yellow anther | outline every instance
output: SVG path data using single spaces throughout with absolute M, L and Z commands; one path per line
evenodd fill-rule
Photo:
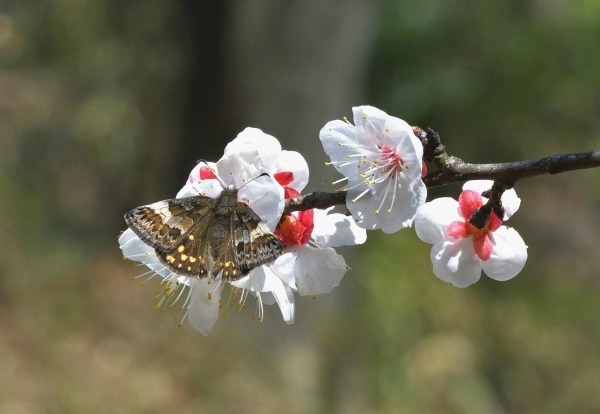
M 391 214 L 391 209 L 388 209 L 387 212 L 389 214 Z
M 379 215 L 379 210 L 376 210 L 375 213 L 375 215 Z

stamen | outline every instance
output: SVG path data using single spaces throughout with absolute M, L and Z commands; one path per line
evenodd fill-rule
M 353 204 L 356 204 L 354 203 L 368 192 L 371 190 L 368 188 L 366 189 L 360 194 L 355 198 L 352 201 Z
M 380 210 L 382 207 L 387 197 L 389 190 L 391 182 L 389 180 L 385 190 L 384 195 L 379 206 L 375 212 L 376 215 L 378 215 Z
M 394 189 L 392 197 L 392 199 L 390 207 L 387 211 L 388 214 L 391 214 L 392 208 L 393 208 L 396 194 L 396 191 L 398 186 L 397 184 L 398 176 L 399 175 L 395 174 L 394 179 Z

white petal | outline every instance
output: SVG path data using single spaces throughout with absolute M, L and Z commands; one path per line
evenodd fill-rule
M 219 304 L 223 283 L 216 287 L 214 282 L 208 285 L 208 279 L 204 279 L 190 278 L 191 282 L 190 287 L 191 291 L 190 308 L 187 317 L 191 325 L 205 336 L 209 334 L 218 318 L 219 312 Z
M 493 185 L 493 180 L 472 180 L 464 183 L 462 189 L 464 191 L 469 190 L 474 191 L 480 194 L 491 189 Z
M 296 284 L 300 295 L 318 295 L 324 293 L 330 292 L 334 287 L 338 286 L 347 269 L 345 261 L 343 257 L 335 252 L 333 248 L 318 249 L 305 245 L 296 247 L 298 254 L 295 265 L 295 270 Z
M 273 232 L 285 207 L 284 188 L 278 185 L 272 177 L 264 176 L 247 184 L 240 189 L 238 193 L 238 201 L 247 203 L 252 209 L 267 225 Z
M 263 304 L 269 305 L 273 305 L 277 303 L 277 301 L 273 293 L 271 292 L 262 292 L 258 293 L 253 293 L 254 297 L 260 295 L 260 299 Z
M 509 189 L 504 192 L 501 198 L 503 208 L 505 209 L 504 221 L 508 220 L 519 208 L 521 201 L 514 189 Z M 463 186 L 463 191 L 470 190 L 477 192 L 480 194 L 492 188 L 493 184 L 493 180 L 472 180 L 467 182 Z M 483 199 L 487 202 L 487 197 Z
M 357 128 L 362 134 L 358 136 L 358 141 L 362 144 L 374 146 L 381 145 L 396 146 L 394 145 L 390 145 L 392 141 L 390 141 L 389 134 L 386 130 L 386 125 L 389 120 L 390 116 L 384 112 L 372 106 L 361 106 L 357 107 L 353 107 L 354 122 Z
M 410 179 L 420 179 L 422 174 L 423 145 L 414 134 L 411 127 L 406 122 L 402 121 L 406 128 L 401 133 L 400 140 L 396 146 L 396 150 L 400 155 L 405 163 L 403 167 L 403 174 Z
M 270 266 L 271 270 L 287 285 L 291 288 L 295 290 L 296 289 L 296 285 L 294 273 L 295 265 L 297 254 L 295 251 L 285 251 L 284 254 L 277 258 Z
M 256 292 L 272 292 L 275 288 L 274 283 L 276 283 L 277 276 L 272 272 L 268 266 L 259 266 L 251 271 L 248 275 L 236 281 L 230 282 L 231 285 Z
M 392 233 L 412 225 L 413 220 L 419 206 L 424 203 L 427 195 L 427 188 L 421 179 L 411 181 L 399 175 L 396 182 L 397 188 L 394 195 L 392 178 L 374 186 L 372 193 L 358 198 L 359 194 L 365 189 L 364 185 L 348 191 L 346 205 L 360 227 L 370 230 L 379 229 L 387 233 Z M 385 187 L 390 186 L 386 193 Z M 388 208 L 391 212 L 387 213 Z M 379 210 L 379 214 L 375 213 Z
M 280 309 L 283 319 L 287 324 L 293 324 L 295 315 L 295 298 L 292 289 L 282 283 L 280 279 L 276 279 L 279 280 L 278 284 L 277 289 L 273 290 L 272 292 Z
M 387 113 L 373 106 L 366 105 L 357 106 L 352 108 L 353 110 L 353 114 L 356 126 L 362 121 L 364 116 L 370 117 L 372 118 L 386 120 L 389 116 Z
M 505 212 L 503 220 L 505 221 L 509 219 L 520 207 L 521 199 L 517 195 L 516 191 L 513 189 L 509 189 L 504 192 L 501 198 L 503 208 Z
M 293 172 L 293 181 L 286 186 L 301 192 L 307 184 L 309 179 L 309 170 L 306 161 L 302 155 L 295 151 L 290 151 L 283 150 L 279 154 L 274 167 L 273 173 L 282 172 Z
M 223 186 L 219 181 L 215 179 L 209 180 L 204 180 L 190 184 L 187 184 L 177 193 L 176 198 L 181 198 L 194 196 L 201 195 L 207 196 L 211 198 L 215 198 L 219 196 L 223 190 Z
M 251 155 L 249 152 L 242 154 L 231 152 L 225 154 L 217 163 L 217 174 L 229 188 L 240 188 L 246 183 L 258 177 L 263 173 L 269 171 L 264 168 L 262 163 L 258 154 L 258 150 L 254 150 Z
M 230 283 L 234 286 L 261 293 L 261 299 L 263 296 L 262 292 L 268 292 L 273 295 L 281 311 L 283 318 L 286 323 L 293 323 L 295 302 L 294 296 L 291 288 L 285 284 L 268 266 L 260 266 L 252 271 L 249 275 L 237 281 Z
M 459 211 L 459 205 L 457 201 L 448 197 L 443 197 L 424 204 L 418 210 L 415 217 L 415 230 L 419 238 L 426 243 L 435 244 L 442 243 L 446 238 L 446 229 L 452 222 L 459 221 L 464 221 Z
M 433 272 L 441 280 L 451 283 L 456 287 L 463 288 L 468 286 L 476 282 L 480 279 L 482 267 L 481 263 L 474 250 L 471 238 L 465 238 L 454 241 L 446 241 L 440 244 L 435 244 L 432 248 L 430 257 L 433 264 Z
M 332 208 L 326 210 L 314 209 L 314 228 L 311 235 L 312 240 L 320 247 L 337 247 L 345 245 L 353 245 L 365 243 L 367 237 L 365 229 L 359 227 L 352 218 L 343 214 L 335 213 L 327 214 Z
M 483 270 L 489 277 L 499 281 L 509 280 L 518 274 L 523 268 L 527 259 L 527 248 L 524 241 L 515 229 L 502 226 L 494 232 L 489 234 L 494 246 L 491 257 L 486 261 L 482 261 Z
M 265 133 L 260 129 L 248 127 L 243 131 L 232 141 L 226 146 L 224 157 L 232 153 L 237 155 L 248 164 L 253 164 L 259 169 L 263 169 L 267 171 L 272 171 L 281 150 L 281 146 L 278 140 L 274 137 Z
M 161 263 L 155 253 L 154 249 L 143 242 L 131 229 L 128 229 L 120 236 L 119 241 L 120 247 L 125 257 L 131 260 L 139 262 L 144 264 L 163 278 L 167 278 L 171 276 L 171 272 Z
M 350 162 L 349 155 L 360 153 L 361 149 L 356 147 L 359 142 L 358 140 L 360 135 L 355 127 L 345 122 L 338 120 L 328 122 L 320 132 L 319 137 L 322 143 L 324 150 L 329 157 L 333 164 L 334 168 L 346 177 L 357 177 L 358 171 L 356 163 Z

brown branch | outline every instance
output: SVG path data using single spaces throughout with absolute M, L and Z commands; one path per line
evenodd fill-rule
M 420 139 L 424 147 L 424 161 L 432 162 L 437 166 L 437 170 L 427 175 L 423 180 L 428 188 L 436 187 L 448 184 L 478 179 L 492 180 L 502 185 L 504 189 L 512 188 L 516 181 L 530 177 L 548 174 L 552 175 L 569 171 L 600 167 L 600 151 L 593 151 L 570 154 L 555 155 L 538 159 L 504 163 L 473 164 L 465 162 L 459 158 L 447 154 L 441 142 L 437 133 L 430 129 L 426 132 L 419 128 L 414 127 L 415 133 Z M 286 202 L 285 212 L 305 210 L 316 208 L 322 209 L 336 205 L 344 205 L 346 201 L 345 192 L 329 193 L 319 191 L 294 198 Z
M 307 210 L 315 208 L 321 209 L 325 209 L 332 206 L 345 204 L 346 194 L 345 192 L 341 191 L 334 193 L 330 193 L 318 191 L 308 194 L 299 196 L 286 201 L 285 212 L 289 212 Z
M 600 167 L 600 151 L 591 151 L 582 153 L 555 155 L 539 159 L 505 163 L 483 164 L 477 164 L 467 163 L 454 156 L 449 156 L 440 161 L 441 167 L 423 179 L 428 187 L 433 187 L 476 179 L 487 179 L 512 185 L 518 180 L 539 175 L 551 174 L 551 175 L 569 171 L 591 168 Z

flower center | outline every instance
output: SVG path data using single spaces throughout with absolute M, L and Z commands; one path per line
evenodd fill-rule
M 292 245 L 302 245 L 307 243 L 310 239 L 314 226 L 314 211 L 312 210 L 298 212 L 297 215 L 288 212 L 282 216 L 274 232 L 277 237 L 281 240 L 283 244 Z
M 389 172 L 393 174 L 397 173 L 402 171 L 402 166 L 404 165 L 404 161 L 394 148 L 384 145 L 382 146 L 378 146 L 380 155 L 379 160 L 383 168 L 383 172 Z
M 484 227 L 484 228 L 480 229 L 468 221 L 466 224 L 466 233 L 468 236 L 472 236 L 473 238 L 477 238 L 487 234 L 490 233 L 489 224 Z

